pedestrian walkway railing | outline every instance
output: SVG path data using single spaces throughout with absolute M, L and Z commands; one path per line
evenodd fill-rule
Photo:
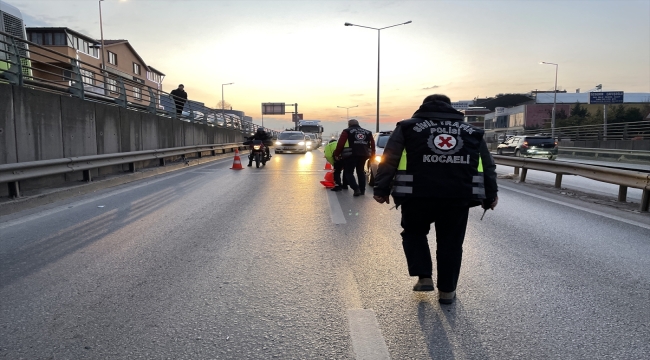
M 7 183 L 10 197 L 15 198 L 20 197 L 20 190 L 19 181 L 24 180 L 60 174 L 76 172 L 82 172 L 84 181 L 88 182 L 92 181 L 91 170 L 109 166 L 128 164 L 130 172 L 136 172 L 136 163 L 145 161 L 158 160 L 160 166 L 165 166 L 166 160 L 175 157 L 191 154 L 198 154 L 199 158 L 208 153 L 213 156 L 219 153 L 231 152 L 237 149 L 243 149 L 248 148 L 239 143 L 221 144 L 191 146 L 143 151 L 116 153 L 56 159 L 4 164 L 0 165 L 0 183 Z
M 495 162 L 499 165 L 510 166 L 515 168 L 515 174 L 519 174 L 519 182 L 526 182 L 527 170 L 536 170 L 554 173 L 556 175 L 554 187 L 561 188 L 562 180 L 563 175 L 574 175 L 612 184 L 619 185 L 618 201 L 625 202 L 627 198 L 627 191 L 628 187 L 642 189 L 642 195 L 640 211 L 645 212 L 649 211 L 650 199 L 650 173 L 646 173 L 637 171 L 615 169 L 598 166 L 572 163 L 567 163 L 547 160 L 493 155 Z
M 577 141 L 604 140 L 639 140 L 650 139 L 650 121 L 638 121 L 636 122 L 630 122 L 590 125 L 563 127 L 559 127 L 555 129 L 555 134 L 558 140 Z M 533 130 L 528 130 L 524 131 L 524 135 L 551 135 L 551 129 L 537 129 Z
M 102 68 L 54 50 L 0 31 L 0 82 L 77 97 L 85 100 L 112 104 L 133 110 L 146 112 L 178 119 L 183 121 L 202 123 L 208 125 L 236 129 L 246 134 L 252 133 L 260 126 L 244 119 L 240 116 L 223 110 L 210 108 L 199 102 L 189 100 L 185 103 L 181 112 L 177 113 L 175 100 L 185 101 L 159 89 L 145 84 L 145 80 L 129 74 L 107 65 Z M 68 46 L 56 46 L 63 51 L 68 51 Z M 265 129 L 275 136 L 277 131 L 270 129 Z
M 560 147 L 558 150 L 558 154 L 572 157 L 585 157 L 593 159 L 622 162 L 641 162 L 650 164 L 650 151 L 638 150 L 609 149 L 603 148 L 592 148 L 570 147 Z

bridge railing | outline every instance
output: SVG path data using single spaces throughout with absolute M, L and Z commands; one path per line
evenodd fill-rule
M 185 103 L 181 112 L 177 114 L 175 101 L 185 101 L 157 88 L 146 85 L 142 79 L 135 77 L 125 77 L 123 72 L 108 66 L 104 69 L 32 42 L 21 39 L 5 32 L 0 31 L 0 82 L 8 83 L 80 98 L 84 100 L 112 104 L 133 110 L 146 112 L 190 122 L 202 123 L 209 126 L 216 126 L 240 130 L 243 133 L 252 133 L 260 126 L 233 114 L 217 109 L 206 107 L 202 103 L 190 100 Z M 278 132 L 270 129 L 265 129 L 274 135 Z M 68 49 L 67 45 L 60 48 Z
M 554 187 L 561 188 L 562 179 L 563 175 L 576 175 L 595 180 L 612 184 L 619 185 L 618 201 L 622 202 L 626 201 L 628 187 L 642 189 L 642 198 L 640 207 L 640 211 L 645 212 L 649 211 L 650 199 L 650 173 L 635 171 L 616 169 L 590 165 L 535 159 L 492 155 L 497 165 L 511 166 L 515 168 L 515 174 L 519 174 L 519 181 L 525 183 L 528 169 L 554 173 L 556 175 Z
M 209 153 L 213 156 L 219 153 L 231 152 L 235 149 L 244 149 L 248 147 L 240 143 L 219 144 L 188 146 L 163 149 L 85 156 L 4 164 L 0 165 L 0 183 L 7 183 L 10 197 L 17 198 L 21 196 L 19 183 L 23 180 L 75 172 L 82 172 L 84 181 L 92 182 L 92 170 L 109 166 L 129 164 L 129 172 L 135 172 L 137 163 L 153 160 L 158 160 L 160 166 L 165 166 L 166 159 L 191 154 L 198 154 L 200 159 L 204 153 Z
M 650 121 L 639 121 L 635 122 L 616 123 L 604 124 L 562 127 L 555 128 L 555 134 L 559 140 L 579 141 L 602 140 L 639 140 L 650 139 Z M 550 129 L 536 129 L 523 131 L 525 135 L 532 135 L 541 134 L 550 136 L 551 132 Z

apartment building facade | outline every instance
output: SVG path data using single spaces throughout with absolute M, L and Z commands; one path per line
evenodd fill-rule
M 31 57 L 34 61 L 35 77 L 48 80 L 55 84 L 65 85 L 70 82 L 72 67 L 70 58 L 78 60 L 84 88 L 87 91 L 107 96 L 116 97 L 120 95 L 118 77 L 123 79 L 128 102 L 147 104 L 150 100 L 149 87 L 156 93 L 162 91 L 162 84 L 165 74 L 148 65 L 127 40 L 105 40 L 103 55 L 101 42 L 97 40 L 66 27 L 31 27 L 26 29 L 29 40 L 53 52 L 37 51 L 32 52 Z M 104 79 L 102 68 L 108 74 Z M 58 57 L 56 53 L 63 55 Z

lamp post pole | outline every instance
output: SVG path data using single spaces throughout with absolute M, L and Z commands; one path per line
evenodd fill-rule
M 105 56 L 104 43 L 103 30 L 102 11 L 102 7 L 101 5 L 104 0 L 100 0 L 98 1 L 99 7 L 100 26 L 101 46 L 101 55 L 102 65 L 103 79 L 104 89 L 106 89 L 106 82 L 107 84 L 106 73 Z
M 347 120 L 349 120 L 349 109 L 352 108 L 358 107 L 358 105 L 354 105 L 356 106 L 347 107 L 337 106 L 337 108 L 342 108 L 346 109 L 347 115 Z
M 225 105 L 224 96 L 224 86 L 227 85 L 231 85 L 235 83 L 224 83 L 226 84 L 222 84 L 222 119 L 224 122 L 225 125 L 225 113 L 224 109 Z
M 378 58 L 377 65 L 378 63 L 377 70 L 377 99 L 376 122 L 376 132 L 379 132 L 379 122 L 380 100 L 380 31 L 384 29 L 407 24 L 411 23 L 413 21 L 408 21 L 403 23 L 393 25 L 381 28 L 375 28 L 366 26 L 358 25 L 346 22 L 344 25 L 347 26 L 355 26 L 379 31 L 378 32 Z
M 554 65 L 555 67 L 555 77 L 554 94 L 554 98 L 552 112 L 552 120 L 551 125 L 552 137 L 555 138 L 556 110 L 556 105 L 557 87 L 557 83 L 558 69 L 559 65 L 555 63 L 545 62 L 541 62 L 541 64 Z

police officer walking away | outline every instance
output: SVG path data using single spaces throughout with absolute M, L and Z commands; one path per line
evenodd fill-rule
M 334 153 L 334 158 L 338 160 L 342 159 L 344 161 L 343 172 L 344 179 L 348 186 L 354 190 L 353 196 L 365 195 L 366 180 L 364 168 L 367 160 L 375 155 L 375 142 L 370 131 L 360 127 L 359 122 L 355 119 L 348 120 L 348 128 L 342 131 Z M 358 178 L 358 184 L 354 177 L 355 170 Z
M 392 186 L 392 194 L 395 204 L 402 207 L 402 242 L 410 276 L 419 276 L 413 291 L 433 291 L 432 262 L 427 236 L 432 222 L 435 226 L 437 248 L 436 255 L 439 302 L 443 304 L 451 304 L 455 299 L 462 258 L 462 249 L 470 207 L 481 205 L 485 209 L 494 209 L 498 202 L 496 167 L 483 138 L 483 130 L 463 122 L 463 114 L 454 109 L 449 98 L 444 95 L 429 95 L 411 118 L 398 123 L 387 143 L 375 178 L 374 199 L 380 203 L 389 203 L 389 196 Z

